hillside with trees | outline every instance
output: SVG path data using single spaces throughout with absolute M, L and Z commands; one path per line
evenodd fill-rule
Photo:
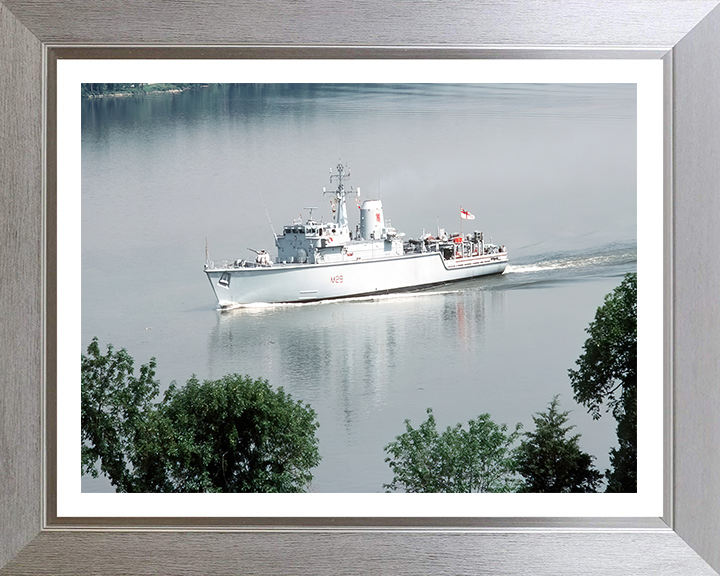
M 149 84 L 145 83 L 83 83 L 81 86 L 81 96 L 84 98 L 93 98 L 116 97 L 139 95 L 166 92 L 179 92 L 190 89 L 207 86 L 203 84 L 183 83 L 178 84 L 156 83 Z

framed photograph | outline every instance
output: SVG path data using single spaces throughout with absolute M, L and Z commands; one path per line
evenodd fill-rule
M 491 26 L 469 47 L 472 30 L 462 24 L 451 34 L 435 29 L 440 48 L 420 44 L 416 29 L 400 29 L 388 48 L 378 30 L 364 46 L 344 47 L 338 38 L 329 44 L 303 32 L 288 46 L 274 29 L 257 25 L 232 41 L 221 10 L 196 6 L 201 25 L 190 34 L 208 37 L 208 46 L 142 25 L 139 11 L 126 16 L 139 27 L 124 40 L 128 28 L 104 22 L 94 43 L 66 10 L 59 14 L 57 30 L 22 1 L 0 5 L 0 25 L 11 48 L 2 95 L 10 112 L 2 133 L 4 149 L 12 150 L 4 167 L 3 234 L 3 311 L 8 319 L 2 354 L 9 367 L 2 406 L 9 464 L 0 473 L 14 497 L 3 500 L 3 516 L 11 519 L 0 559 L 8 573 L 148 571 L 225 573 L 387 571 L 522 573 L 530 560 L 540 573 L 575 573 L 583 566 L 605 573 L 716 573 L 718 511 L 709 482 L 720 463 L 712 456 L 718 393 L 707 384 L 715 373 L 712 290 L 718 278 L 710 255 L 715 233 L 711 216 L 718 169 L 712 161 L 719 110 L 710 97 L 720 78 L 711 54 L 720 22 L 714 2 L 639 8 L 630 4 L 587 37 L 578 23 L 568 24 L 559 49 L 544 33 L 520 25 L 515 43 L 504 40 L 513 23 Z M 501 256 L 506 248 L 484 206 L 519 240 L 521 227 L 487 192 L 455 196 L 439 188 L 466 189 L 470 180 L 457 176 L 469 145 L 458 142 L 456 164 L 440 154 L 473 128 L 476 116 L 519 118 L 518 125 L 479 123 L 500 150 L 538 171 L 556 166 L 522 151 L 518 141 L 539 139 L 565 158 L 568 171 L 583 171 L 581 148 L 610 139 L 612 177 L 600 173 L 581 196 L 556 195 L 547 220 L 562 220 L 562 202 L 582 202 L 586 219 L 550 235 L 540 263 L 554 269 L 558 259 L 613 259 L 615 279 L 639 268 L 639 309 L 638 492 L 631 494 L 382 494 L 391 478 L 378 472 L 366 447 L 386 444 L 402 431 L 405 417 L 418 424 L 427 405 L 442 406 L 442 398 L 425 393 L 422 377 L 395 378 L 377 363 L 402 362 L 392 341 L 362 338 L 364 389 L 329 393 L 317 370 L 302 371 L 303 357 L 317 348 L 289 344 L 347 323 L 367 333 L 368 305 L 384 308 L 386 336 L 406 339 L 428 324 L 407 325 L 403 298 L 358 299 L 349 307 L 299 306 L 280 322 L 264 308 L 217 312 L 223 278 L 210 271 L 246 268 L 245 242 L 258 254 L 262 235 L 287 234 L 286 212 L 300 208 L 298 225 L 324 227 L 343 204 L 315 208 L 312 173 L 322 174 L 331 193 L 349 163 L 354 195 L 384 201 L 383 233 L 434 212 L 437 220 L 407 235 L 441 237 L 451 213 L 463 211 L 456 225 L 462 228 L 473 212 L 485 219 L 479 246 Z M 201 358 L 200 378 L 219 378 L 228 365 L 251 372 L 256 365 L 284 366 L 271 374 L 300 376 L 323 415 L 342 408 L 343 418 L 325 421 L 334 464 L 320 469 L 308 494 L 117 494 L 78 475 L 79 394 L 77 348 L 133 300 L 141 311 L 117 333 L 138 344 L 138 365 L 155 354 L 172 366 L 160 379 L 184 381 Z M 462 322 L 469 312 L 488 320 L 504 312 L 500 287 L 480 302 L 437 289 L 417 295 L 426 316 L 441 317 L 453 300 L 454 337 L 477 355 L 484 336 Z M 190 91 L 143 98 L 143 110 L 130 111 L 127 98 L 80 100 L 82 84 L 136 82 L 157 87 L 169 82 L 192 84 Z M 185 285 L 185 318 L 168 320 L 159 286 L 178 287 L 173 260 L 195 260 L 209 300 L 204 308 Z M 143 283 L 118 279 L 117 268 L 138 266 L 122 257 L 133 246 L 147 256 L 142 272 L 155 297 L 129 297 L 144 292 Z M 587 139 L 577 141 L 558 123 L 545 130 L 536 120 L 548 111 L 585 122 Z M 611 418 L 602 433 L 573 406 L 582 438 L 600 447 L 615 435 Z M 107 107 L 124 120 L 145 125 L 121 151 Z M 207 136 L 182 136 L 219 103 L 226 108 Z M 497 190 L 516 168 L 502 165 L 489 145 L 484 152 L 496 161 L 486 177 Z M 244 126 L 244 161 L 217 153 L 222 142 L 239 145 L 231 123 Z M 384 166 L 380 141 L 397 139 L 405 168 Z M 520 249 L 513 274 L 536 273 L 539 252 Z M 418 405 L 402 412 L 388 399 L 390 380 Z M 479 415 L 456 411 L 437 418 L 441 428 Z M 359 461 L 365 473 L 343 477 L 342 458 Z M 196 338 L 182 338 L 178 324 L 191 318 L 198 328 Z M 607 291 L 605 284 L 587 319 L 572 318 L 580 334 Z M 481 20 L 500 8 L 480 5 L 467 8 Z M 338 348 L 346 357 L 357 339 L 349 331 Z M 330 154 L 331 166 L 309 166 L 314 156 Z M 188 158 L 217 160 L 208 172 L 206 161 L 187 171 Z M 154 120 L 164 115 L 185 119 L 171 128 Z M 617 208 L 601 214 L 599 190 L 612 190 L 602 198 Z M 433 382 L 443 379 L 442 361 L 431 361 L 441 372 L 422 375 Z M 513 425 L 520 418 L 497 407 L 502 422 Z M 371 154 L 357 142 L 387 129 L 387 136 L 370 138 Z M 197 190 L 158 175 L 174 172 Z M 642 16 L 657 24 L 640 30 L 632 23 Z M 249 341 L 248 323 L 259 340 L 251 346 L 227 343 Z M 333 124 L 351 136 L 332 140 Z M 557 391 L 570 403 L 572 392 L 567 383 Z M 318 326 L 303 336 L 292 324 Z M 389 418 L 362 418 L 374 408 Z M 570 8 L 549 6 L 560 19 Z M 457 406 L 459 397 L 448 393 L 447 405 Z M 91 567 L 80 560 L 89 554 L 97 560 Z M 531 414 L 547 408 L 535 399 Z M 248 119 L 254 106 L 263 122 Z M 323 367 L 338 364 L 324 353 Z M 543 100 L 544 112 L 527 104 Z M 215 320 L 201 329 L 200 316 Z M 533 203 L 531 195 L 511 199 Z
M 278 517 L 453 517 L 502 516 L 659 517 L 662 513 L 662 253 L 654 248 L 662 243 L 662 63 L 658 61 L 489 61 L 383 60 L 286 61 L 81 59 L 57 61 L 58 319 L 58 387 L 58 518 L 165 516 Z M 99 336 L 101 347 L 122 341 L 136 358 L 155 356 L 160 398 L 170 381 L 213 380 L 237 373 L 265 379 L 312 407 L 318 419 L 319 462 L 302 494 L 175 494 L 149 500 L 145 494 L 115 494 L 108 478 L 77 477 L 80 368 L 75 356 Z M 637 484 L 598 498 L 606 484 L 592 482 L 555 488 L 589 494 L 517 494 L 519 477 L 499 472 L 466 499 L 423 484 L 400 489 L 436 493 L 387 495 L 392 476 L 383 449 L 403 431 L 405 419 L 420 422 L 432 408 L 440 429 L 490 413 L 490 420 L 534 430 L 533 416 L 558 395 L 561 411 L 569 410 L 583 449 L 597 457 L 588 472 L 610 469 L 609 452 L 615 441 L 615 418 L 593 419 L 584 406 L 573 404 L 567 372 L 586 337 L 584 330 L 607 293 L 635 272 L 647 280 L 639 285 L 638 368 L 641 382 L 638 413 L 639 459 Z M 198 81 L 179 84 L 115 82 L 110 96 L 99 80 L 159 77 Z M 356 161 L 321 169 L 309 167 L 315 157 L 335 158 L 338 150 Z M 223 260 L 216 254 L 237 252 L 237 244 L 258 247 Z M 161 490 L 198 491 L 173 481 Z M 504 240 L 494 241 L 489 226 L 504 229 Z M 212 125 L 205 137 L 195 132 L 205 119 Z M 77 115 L 78 90 L 88 92 Z M 119 491 L 140 491 L 137 482 Z M 273 492 L 272 483 L 254 489 Z

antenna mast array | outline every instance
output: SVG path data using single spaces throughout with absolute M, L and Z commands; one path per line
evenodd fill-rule
M 331 193 L 335 193 L 339 196 L 344 196 L 344 189 L 343 178 L 350 178 L 350 171 L 340 163 L 336 166 L 337 174 L 333 174 L 331 168 L 330 173 L 330 182 L 332 183 L 334 177 L 338 180 L 338 188 L 336 192 L 329 192 Z M 347 173 L 345 176 L 344 173 L 347 169 Z
M 351 187 L 350 191 L 346 191 L 343 181 L 350 177 L 350 171 L 339 162 L 336 167 L 337 174 L 333 174 L 332 169 L 330 169 L 330 182 L 332 183 L 334 177 L 338 182 L 338 188 L 334 191 L 324 191 L 324 194 L 330 194 L 334 195 L 337 202 L 337 210 L 335 216 L 336 223 L 341 226 L 348 226 L 348 221 L 345 200 L 345 195 L 352 194 L 359 194 L 359 188 L 357 193 Z

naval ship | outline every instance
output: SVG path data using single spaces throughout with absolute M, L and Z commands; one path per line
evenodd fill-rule
M 260 303 L 293 303 L 382 294 L 416 289 L 484 275 L 503 273 L 509 261 L 506 247 L 484 241 L 484 233 L 476 230 L 470 234 L 448 234 L 439 228 L 436 237 L 426 233 L 419 239 L 404 240 L 405 235 L 396 231 L 384 217 L 382 204 L 379 199 L 364 200 L 360 206 L 360 188 L 344 187 L 351 172 L 344 166 L 338 163 L 335 174 L 330 170 L 330 182 L 337 181 L 337 189 L 330 191 L 323 189 L 324 195 L 329 195 L 334 216 L 331 222 L 316 222 L 312 217 L 313 207 L 307 220 L 298 219 L 283 227 L 282 234 L 274 234 L 277 256 L 274 263 L 266 251 L 249 249 L 256 254 L 255 259 L 214 262 L 206 259 L 204 269 L 221 308 Z M 353 233 L 348 222 L 346 200 L 348 196 L 355 196 L 360 212 L 360 220 Z M 461 219 L 475 219 L 469 212 L 461 208 Z

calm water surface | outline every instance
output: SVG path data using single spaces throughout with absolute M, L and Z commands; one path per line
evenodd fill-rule
M 594 421 L 573 401 L 567 373 L 581 352 L 587 326 L 605 295 L 636 269 L 635 89 L 631 85 L 393 86 L 252 86 L 210 87 L 182 93 L 83 102 L 82 189 L 82 350 L 97 335 L 102 346 L 125 347 L 139 365 L 155 356 L 161 388 L 190 377 L 215 378 L 234 372 L 262 377 L 312 405 L 318 414 L 321 460 L 312 488 L 319 492 L 380 492 L 391 476 L 382 448 L 404 431 L 405 418 L 418 425 L 431 406 L 441 428 L 487 413 L 496 421 L 533 429 L 532 414 L 545 409 L 555 393 L 582 435 L 581 447 L 597 457 L 596 465 L 604 471 L 615 436 L 613 419 Z M 259 306 L 220 312 L 203 271 L 206 237 L 211 260 L 247 258 L 249 247 L 274 251 L 270 220 L 276 230 L 316 205 L 315 217 L 332 217 L 322 186 L 330 187 L 328 170 L 341 160 L 351 166 L 351 183 L 361 188 L 363 198 L 379 197 L 393 226 L 413 237 L 440 227 L 458 231 L 461 204 L 478 217 L 465 223 L 508 246 L 511 264 L 502 276 L 475 279 L 416 293 L 298 305 Z M 107 480 L 84 477 L 83 491 L 112 491 Z M 358 216 L 350 210 L 351 227 Z

